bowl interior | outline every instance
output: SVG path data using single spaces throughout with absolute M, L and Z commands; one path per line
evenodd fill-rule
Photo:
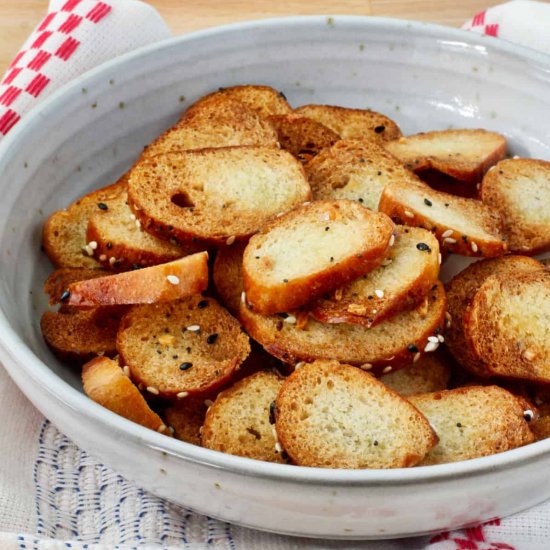
M 72 84 L 43 105 L 0 146 L 0 213 L 0 306 L 15 331 L 29 348 L 69 385 L 81 392 L 80 374 L 57 361 L 45 345 L 40 334 L 39 319 L 47 304 L 41 285 L 53 268 L 40 250 L 41 228 L 49 213 L 64 207 L 87 190 L 111 183 L 129 167 L 146 144 L 177 119 L 182 110 L 199 97 L 219 87 L 245 83 L 267 84 L 283 90 L 291 104 L 324 103 L 378 110 L 397 121 L 404 133 L 455 127 L 480 127 L 501 132 L 509 138 L 510 153 L 550 160 L 550 126 L 540 123 L 550 112 L 550 61 L 534 55 L 528 57 L 494 40 L 447 29 L 404 22 L 350 17 L 317 17 L 252 23 L 202 32 L 148 48 L 108 64 Z M 463 259 L 455 258 L 445 267 L 444 278 L 465 264 Z

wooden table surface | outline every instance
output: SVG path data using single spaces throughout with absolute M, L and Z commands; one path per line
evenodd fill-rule
M 175 34 L 179 34 L 211 26 L 232 22 L 268 17 L 290 15 L 325 14 L 343 14 L 388 16 L 428 21 L 455 26 L 460 26 L 465 20 L 488 6 L 500 2 L 492 0 L 316 0 L 289 0 L 285 1 L 269 0 L 152 0 L 148 2 L 157 8 Z M 5 69 L 26 38 L 47 11 L 48 0 L 0 0 L 0 73 L 3 73 Z

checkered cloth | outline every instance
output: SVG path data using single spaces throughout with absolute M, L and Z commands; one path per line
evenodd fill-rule
M 293 539 L 229 525 L 170 504 L 136 487 L 74 445 L 32 407 L 0 367 L 0 446 L 2 450 L 0 465 L 0 550 L 57 550 L 71 548 L 77 550 L 131 549 L 135 548 L 253 550 L 259 549 L 378 550 L 547 550 L 550 546 L 550 502 L 513 517 L 494 521 L 482 526 L 426 537 L 396 541 L 364 542 L 339 542 Z M 14 59 L 0 85 L 0 140 L 14 127 L 24 114 L 62 85 L 104 61 L 143 45 L 168 37 L 170 33 L 157 12 L 146 4 L 133 0 L 51 0 L 49 12 Z M 550 4 L 519 0 L 484 11 L 476 16 L 464 27 L 550 52 Z

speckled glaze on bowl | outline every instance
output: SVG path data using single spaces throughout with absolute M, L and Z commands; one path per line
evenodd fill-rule
M 374 108 L 396 119 L 405 133 L 447 127 L 485 127 L 508 135 L 512 153 L 550 159 L 550 58 L 497 40 L 437 26 L 386 19 L 335 16 L 278 19 L 227 26 L 187 35 L 128 54 L 79 78 L 35 110 L 0 145 L 0 311 L 0 360 L 31 401 L 76 443 L 147 490 L 210 516 L 261 529 L 295 535 L 332 538 L 377 538 L 400 537 L 456 527 L 520 511 L 550 497 L 550 440 L 494 456 L 449 465 L 382 471 L 325 470 L 264 463 L 218 453 L 170 439 L 120 418 L 87 399 L 81 392 L 79 374 L 56 361 L 41 340 L 38 315 L 46 304 L 40 287 L 51 267 L 40 250 L 40 228 L 46 216 L 91 188 L 111 182 L 129 166 L 144 146 L 176 119 L 181 110 L 198 97 L 218 87 L 242 83 L 264 83 L 283 90 L 293 105 L 315 102 Z M 446 268 L 447 277 L 465 261 L 455 257 Z

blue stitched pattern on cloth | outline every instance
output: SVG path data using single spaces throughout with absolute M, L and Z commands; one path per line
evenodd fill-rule
M 34 467 L 34 480 L 36 488 L 37 532 L 40 537 L 91 544 L 105 544 L 113 548 L 119 545 L 138 547 L 156 545 L 161 548 L 174 546 L 195 549 L 206 547 L 227 550 L 237 550 L 230 525 L 189 511 L 149 494 L 138 488 L 108 468 L 96 462 L 57 430 L 49 421 L 45 420 L 40 431 L 38 455 Z M 33 548 L 32 539 L 26 537 L 19 548 Z M 73 548 L 84 548 L 81 543 Z

